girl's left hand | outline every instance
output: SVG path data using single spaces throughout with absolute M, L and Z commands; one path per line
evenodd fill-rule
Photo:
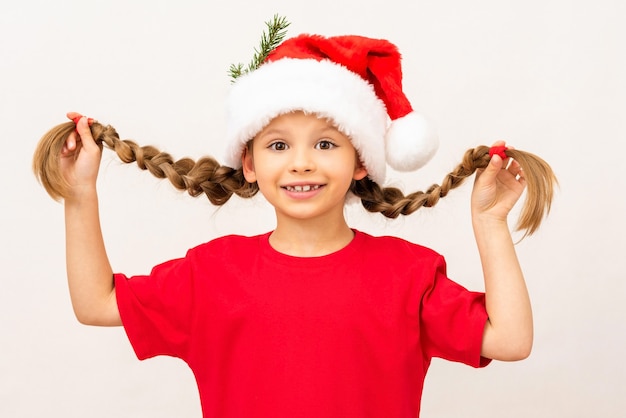
M 524 174 L 518 162 L 513 159 L 509 164 L 509 159 L 503 160 L 499 155 L 494 155 L 491 160 L 487 168 L 477 171 L 476 177 L 471 198 L 471 208 L 473 218 L 479 218 L 487 220 L 502 221 L 506 222 L 507 215 L 519 199 L 525 188 L 526 182 L 524 178 Z M 498 141 L 492 146 L 500 146 L 505 145 L 505 141 Z

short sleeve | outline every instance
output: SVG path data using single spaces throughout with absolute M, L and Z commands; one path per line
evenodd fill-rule
M 138 358 L 142 360 L 159 355 L 167 355 L 185 359 L 190 340 L 193 312 L 193 296 L 194 276 L 188 257 L 167 262 L 153 268 L 149 275 L 128 278 L 122 274 L 115 274 L 116 296 L 121 319 L 130 342 Z
M 462 286 L 448 278 L 446 274 L 446 266 L 443 257 L 439 256 L 435 261 L 433 278 L 423 294 L 420 310 L 421 334 L 421 341 L 424 353 L 428 358 L 437 357 L 452 361 L 460 362 L 475 367 L 485 367 L 491 360 L 481 357 L 482 339 L 485 325 L 488 318 L 485 305 L 485 293 L 469 291 Z

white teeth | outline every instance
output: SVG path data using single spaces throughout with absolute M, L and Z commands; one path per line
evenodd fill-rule
M 316 190 L 321 186 L 317 185 L 312 186 L 310 185 L 306 185 L 302 186 L 286 186 L 287 191 L 298 192 L 307 192 L 312 190 Z

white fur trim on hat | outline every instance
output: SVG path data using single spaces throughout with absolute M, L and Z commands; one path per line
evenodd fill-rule
M 282 114 L 298 110 L 313 113 L 331 120 L 339 130 L 350 138 L 360 157 L 371 179 L 380 184 L 384 183 L 386 170 L 385 151 L 385 134 L 388 124 L 388 117 L 385 106 L 375 93 L 373 86 L 356 74 L 344 67 L 329 60 L 301 59 L 285 58 L 264 64 L 256 70 L 238 78 L 231 91 L 227 101 L 227 147 L 226 164 L 234 168 L 241 168 L 241 156 L 245 144 L 260 132 L 274 118 Z
M 437 134 L 433 126 L 424 116 L 413 111 L 406 115 L 393 121 L 385 137 L 386 145 L 386 157 L 387 161 L 391 167 L 399 171 L 411 171 L 419 169 L 423 166 L 433 157 L 437 150 L 438 146 L 438 139 Z

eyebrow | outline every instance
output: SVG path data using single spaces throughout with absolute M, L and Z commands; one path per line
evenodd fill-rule
M 343 134 L 339 129 L 331 125 L 319 130 L 320 133 L 324 133 L 330 131 L 338 133 Z
M 278 135 L 283 136 L 289 133 L 289 130 L 285 129 L 276 128 L 272 128 L 265 131 L 262 131 L 259 135 L 259 137 L 264 137 L 264 136 L 277 134 Z M 338 133 L 342 134 L 342 132 L 337 128 L 331 125 L 332 126 L 326 126 L 315 131 L 319 135 L 328 132 Z
M 264 136 L 276 134 L 280 135 L 284 135 L 288 132 L 285 130 L 284 130 L 277 128 L 273 128 L 260 132 L 259 137 L 264 137 Z

